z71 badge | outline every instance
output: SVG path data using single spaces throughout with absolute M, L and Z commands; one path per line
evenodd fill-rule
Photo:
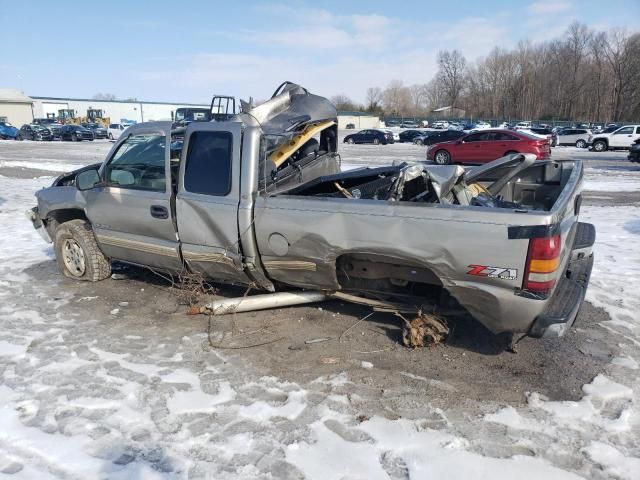
M 517 280 L 517 269 L 513 268 L 498 267 L 482 265 L 469 265 L 470 270 L 466 274 L 477 276 L 481 276 L 485 277 L 496 278 L 507 280 Z

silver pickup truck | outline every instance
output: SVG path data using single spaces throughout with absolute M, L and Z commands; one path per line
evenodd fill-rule
M 444 297 L 453 298 L 492 332 L 522 333 L 537 337 L 563 335 L 574 321 L 583 302 L 593 262 L 594 226 L 579 222 L 583 168 L 581 162 L 536 161 L 524 155 L 513 155 L 470 170 L 454 165 L 404 164 L 340 172 L 336 110 L 327 100 L 293 84 L 286 84 L 268 101 L 256 107 L 249 106 L 228 121 L 191 123 L 178 140 L 167 122 L 144 123 L 129 128 L 115 144 L 102 164 L 89 166 L 56 179 L 52 186 L 37 192 L 38 205 L 28 213 L 36 229 L 54 244 L 59 268 L 70 278 L 93 281 L 109 278 L 113 260 L 169 271 L 195 271 L 217 281 L 250 285 L 268 291 L 302 288 L 405 301 L 432 303 Z

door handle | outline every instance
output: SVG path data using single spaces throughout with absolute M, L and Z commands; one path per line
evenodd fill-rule
M 167 219 L 168 217 L 168 210 L 166 207 L 159 205 L 151 205 L 150 210 L 151 216 L 155 218 L 163 219 Z

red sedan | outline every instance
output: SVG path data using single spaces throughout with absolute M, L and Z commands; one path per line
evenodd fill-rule
M 541 160 L 550 158 L 551 152 L 550 144 L 548 139 L 517 131 L 501 130 L 485 130 L 469 134 L 455 141 L 438 143 L 429 146 L 426 153 L 427 159 L 443 165 L 453 163 L 480 164 L 489 162 L 509 154 L 518 153 L 530 153 L 535 154 L 537 159 Z

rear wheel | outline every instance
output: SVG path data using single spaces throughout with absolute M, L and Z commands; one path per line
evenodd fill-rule
M 23 141 L 23 136 L 20 134 L 16 136 L 16 140 L 21 141 Z
M 424 143 L 422 139 L 417 139 L 414 143 L 417 145 L 423 145 Z
M 575 146 L 579 148 L 586 148 L 587 144 L 585 140 L 581 139 L 580 139 L 576 142 Z
M 67 277 L 77 280 L 96 282 L 108 278 L 111 273 L 111 266 L 109 261 L 100 250 L 95 239 L 93 232 L 89 223 L 83 220 L 78 219 L 60 224 L 55 230 L 54 243 L 57 264 L 62 273 Z
M 435 154 L 434 159 L 435 163 L 441 165 L 446 165 L 451 163 L 451 157 L 449 153 L 445 150 L 440 150 Z
M 354 144 L 354 142 L 353 138 L 349 138 L 347 141 L 347 143 L 352 144 Z
M 606 151 L 608 147 L 605 141 L 599 140 L 597 141 L 595 141 L 593 145 L 593 149 L 598 152 L 602 152 Z

